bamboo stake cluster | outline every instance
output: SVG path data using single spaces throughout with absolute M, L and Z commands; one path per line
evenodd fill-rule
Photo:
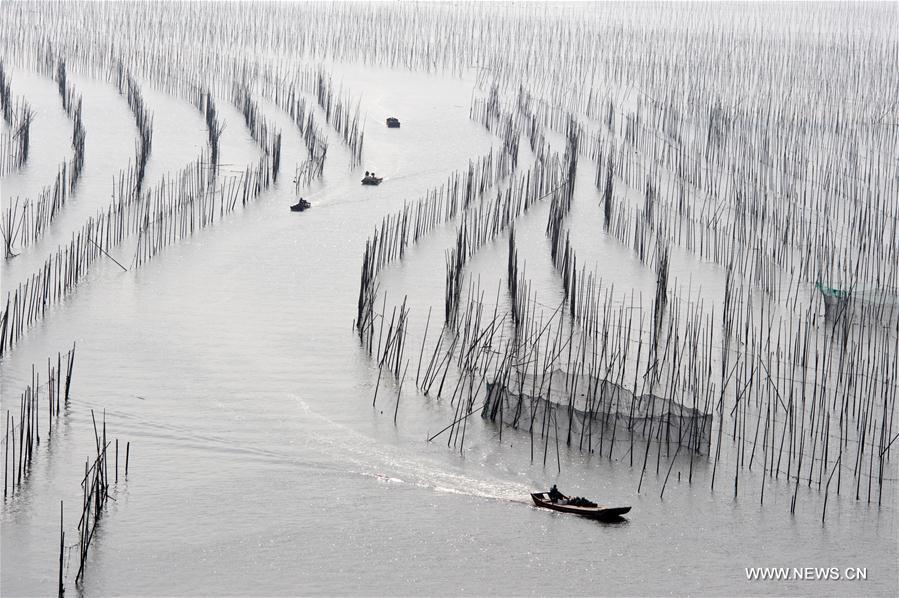
M 75 354 L 75 344 L 65 355 L 58 353 L 55 363 L 50 357 L 47 361 L 47 377 L 45 383 L 41 384 L 40 373 L 36 366 L 32 364 L 32 380 L 21 395 L 18 419 L 7 409 L 6 418 L 6 431 L 3 439 L 4 453 L 4 500 L 9 495 L 15 495 L 17 488 L 21 489 L 23 483 L 29 476 L 35 451 L 40 444 L 41 436 L 40 427 L 41 391 L 46 390 L 47 422 L 47 439 L 52 434 L 54 421 L 60 416 L 60 407 L 68 407 Z
M 6 126 L 0 134 L 0 176 L 5 176 L 12 172 L 21 168 L 27 163 L 30 149 L 30 128 L 35 114 L 26 100 L 20 98 L 13 101 L 10 78 L 6 72 L 2 61 L 0 61 L 0 111 Z
M 135 192 L 140 192 L 143 187 L 146 170 L 152 148 L 153 116 L 146 108 L 138 83 L 126 69 L 123 63 L 119 60 L 116 71 L 116 86 L 120 94 L 126 98 L 134 118 L 138 131 L 138 139 L 136 143 L 135 158 L 136 177 L 135 182 Z

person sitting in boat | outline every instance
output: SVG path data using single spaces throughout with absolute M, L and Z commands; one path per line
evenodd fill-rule
M 367 179 L 370 175 L 369 171 L 365 171 L 365 176 Z
M 556 485 L 554 483 L 548 494 L 551 501 L 554 503 L 564 498 L 564 495 L 558 490 Z

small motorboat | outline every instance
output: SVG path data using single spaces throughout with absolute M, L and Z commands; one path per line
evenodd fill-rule
M 606 521 L 614 521 L 619 519 L 630 511 L 632 507 L 609 507 L 597 505 L 595 506 L 580 506 L 573 504 L 568 504 L 572 499 L 563 495 L 563 499 L 554 502 L 550 499 L 548 491 L 539 493 L 531 493 L 531 497 L 537 507 L 545 508 L 561 512 L 576 514 L 587 518 Z
M 378 177 L 374 176 L 374 173 L 366 173 L 365 177 L 362 180 L 362 185 L 379 185 L 382 181 L 384 177 Z
M 299 198 L 301 199 L 295 204 L 290 206 L 290 210 L 294 212 L 302 212 L 311 207 L 311 204 L 303 198 Z
M 386 120 L 386 124 L 387 128 L 400 128 L 400 120 L 394 117 L 388 117 Z

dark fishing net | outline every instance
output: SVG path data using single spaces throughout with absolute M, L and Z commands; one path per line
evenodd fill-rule
M 483 417 L 495 421 L 499 420 L 515 428 L 541 433 L 551 432 L 582 445 L 585 438 L 591 446 L 597 438 L 610 436 L 604 431 L 616 427 L 648 440 L 670 443 L 703 453 L 708 451 L 711 433 L 712 415 L 693 406 L 685 405 L 673 399 L 646 393 L 636 395 L 629 389 L 616 383 L 586 374 L 575 375 L 556 369 L 545 375 L 523 374 L 512 370 L 506 377 L 487 384 L 487 395 L 482 412 Z M 621 435 L 620 439 L 623 443 L 627 437 Z

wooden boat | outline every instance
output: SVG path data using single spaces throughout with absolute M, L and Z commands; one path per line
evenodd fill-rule
M 298 203 L 290 206 L 290 210 L 294 212 L 302 212 L 311 207 L 311 204 L 307 201 L 301 198 Z
M 603 506 L 589 507 L 571 505 L 560 502 L 552 502 L 549 498 L 549 492 L 530 493 L 536 506 L 561 512 L 575 514 L 592 519 L 608 521 L 613 521 L 619 519 L 630 511 L 632 507 L 607 507 Z
M 394 117 L 388 117 L 386 120 L 386 124 L 388 128 L 400 128 L 400 120 Z
M 382 177 L 366 176 L 361 181 L 363 185 L 378 185 L 382 182 L 383 178 Z

